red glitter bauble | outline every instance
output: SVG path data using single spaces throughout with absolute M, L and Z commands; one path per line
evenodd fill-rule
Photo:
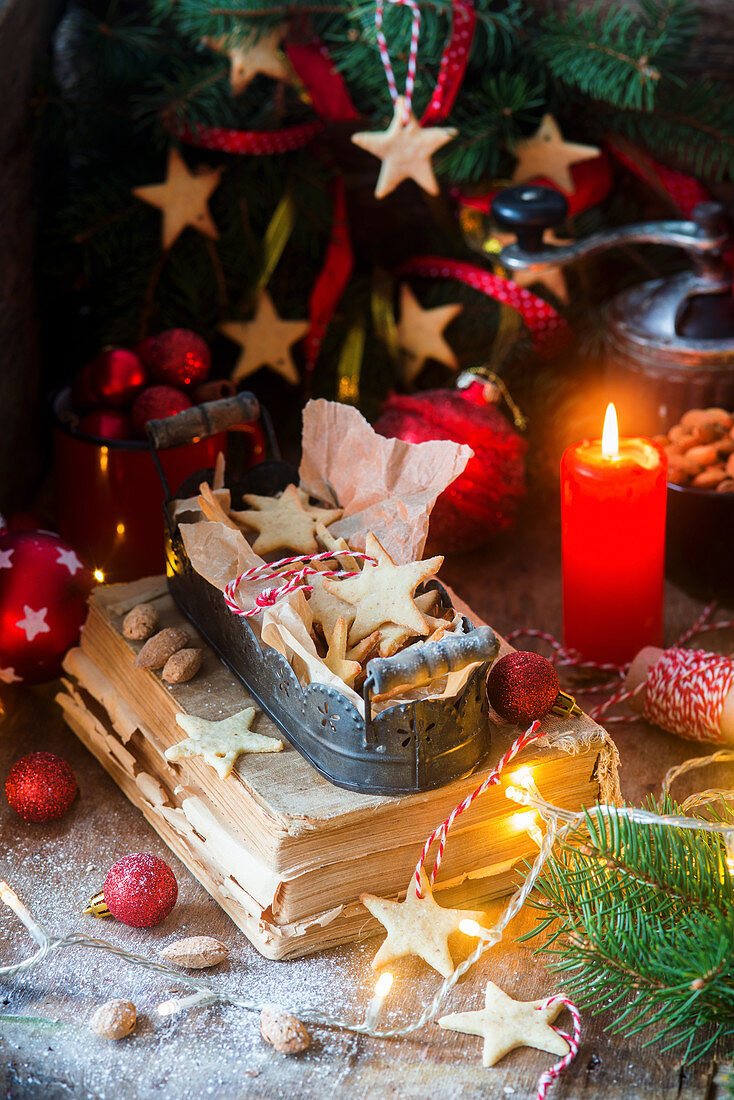
M 107 440 L 126 440 L 132 438 L 132 428 L 130 419 L 126 413 L 115 409 L 100 409 L 89 413 L 83 417 L 78 426 L 79 432 Z
M 429 544 L 432 552 L 459 552 L 477 548 L 495 534 L 511 525 L 519 499 L 524 495 L 524 459 L 525 443 L 505 418 L 493 404 L 479 405 L 459 391 L 435 390 L 412 395 L 393 395 L 389 397 L 374 428 L 381 435 L 414 443 L 436 440 L 448 440 L 469 445 L 474 453 L 463 471 L 439 497 L 431 514 Z
M 560 686 L 556 671 L 547 659 L 533 652 L 516 651 L 505 655 L 494 664 L 488 677 L 487 688 L 489 701 L 494 710 L 504 719 L 517 725 L 526 725 L 535 720 L 543 718 L 552 708 L 558 695 Z
M 33 684 L 53 679 L 60 674 L 62 660 L 67 650 L 78 642 L 80 629 L 86 617 L 87 599 L 93 585 L 93 578 L 70 544 L 49 531 L 8 531 L 0 537 L 0 682 L 12 683 L 22 680 Z
M 158 857 L 145 853 L 134 853 L 120 859 L 108 871 L 103 887 L 104 900 L 112 916 L 126 924 L 135 927 L 150 927 L 159 923 L 171 912 L 176 902 L 178 891 L 177 882 L 169 866 Z
M 27 821 L 46 822 L 59 818 L 69 809 L 77 793 L 78 787 L 73 771 L 65 760 L 56 754 L 41 751 L 28 754 L 16 761 L 8 775 L 5 786 L 6 795 L 10 805 L 20 817 Z
M 134 434 L 140 438 L 145 438 L 145 424 L 152 419 L 164 419 L 192 407 L 192 401 L 179 390 L 167 385 L 149 386 L 139 394 L 133 405 L 131 413 L 131 421 Z
M 211 368 L 211 355 L 207 343 L 197 334 L 187 329 L 170 329 L 148 338 L 139 344 L 137 349 L 149 371 L 151 377 L 154 381 L 175 386 L 188 386 L 197 385 L 206 380 Z
M 108 348 L 101 352 L 92 363 L 90 380 L 92 389 L 97 397 L 97 404 L 106 408 L 125 409 L 131 404 L 135 396 L 146 384 L 148 380 L 146 372 L 140 359 L 133 351 L 125 348 Z

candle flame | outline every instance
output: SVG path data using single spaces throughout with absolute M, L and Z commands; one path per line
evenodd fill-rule
M 388 994 L 393 984 L 393 974 L 389 972 L 384 972 L 378 979 L 375 986 L 375 996 L 383 998 Z
M 605 417 L 602 436 L 602 453 L 604 457 L 611 458 L 617 457 L 619 453 L 619 440 L 617 416 L 614 404 L 610 402 L 607 407 Z

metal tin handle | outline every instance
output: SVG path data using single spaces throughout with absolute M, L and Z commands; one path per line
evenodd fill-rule
M 399 687 L 418 687 L 449 672 L 459 671 L 475 662 L 492 660 L 499 652 L 499 641 L 489 626 L 480 626 L 463 635 L 452 634 L 439 641 L 413 644 L 393 657 L 372 659 L 367 665 L 367 674 L 363 689 L 366 702 L 369 693 L 380 695 Z
M 240 424 L 257 421 L 261 413 L 259 402 L 251 392 L 243 392 L 234 396 L 196 406 L 168 418 L 148 421 L 146 431 L 150 446 L 154 451 L 188 444 L 228 430 Z

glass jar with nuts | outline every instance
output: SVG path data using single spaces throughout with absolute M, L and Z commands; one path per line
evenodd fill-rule
M 655 441 L 665 449 L 669 463 L 668 481 L 676 485 L 725 493 L 734 492 L 734 414 L 720 408 L 713 407 L 704 409 L 692 409 L 685 413 L 678 424 L 669 429 L 667 434 L 655 437 Z

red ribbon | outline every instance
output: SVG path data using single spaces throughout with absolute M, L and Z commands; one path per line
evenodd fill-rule
M 305 147 L 323 129 L 322 122 L 311 122 L 288 127 L 273 131 L 250 131 L 216 127 L 209 127 L 198 124 L 177 121 L 168 127 L 180 141 L 193 146 L 210 150 L 234 154 L 257 155 L 268 155 L 293 151 Z
M 472 0 L 454 0 L 452 7 L 452 29 L 441 59 L 437 83 L 431 100 L 421 119 L 421 126 L 427 126 L 434 122 L 444 120 L 450 114 L 457 95 L 462 85 L 471 49 L 476 23 L 476 15 Z
M 332 186 L 334 208 L 331 234 L 322 268 L 313 286 L 309 301 L 310 329 L 304 342 L 306 360 L 305 375 L 309 376 L 314 369 L 323 339 L 337 304 L 350 278 L 354 261 L 348 222 L 344 178 L 337 176 Z
M 455 279 L 518 311 L 529 330 L 535 350 L 545 357 L 550 357 L 562 350 L 569 340 L 570 330 L 566 321 L 556 310 L 541 298 L 510 280 L 486 271 L 469 262 L 431 256 L 413 257 L 399 268 L 398 274 L 423 276 L 431 278 Z
M 335 68 L 326 47 L 316 39 L 305 43 L 286 43 L 285 51 L 294 70 L 308 92 L 313 108 L 320 117 L 327 121 L 355 120 L 359 117 L 346 85 L 341 75 Z

